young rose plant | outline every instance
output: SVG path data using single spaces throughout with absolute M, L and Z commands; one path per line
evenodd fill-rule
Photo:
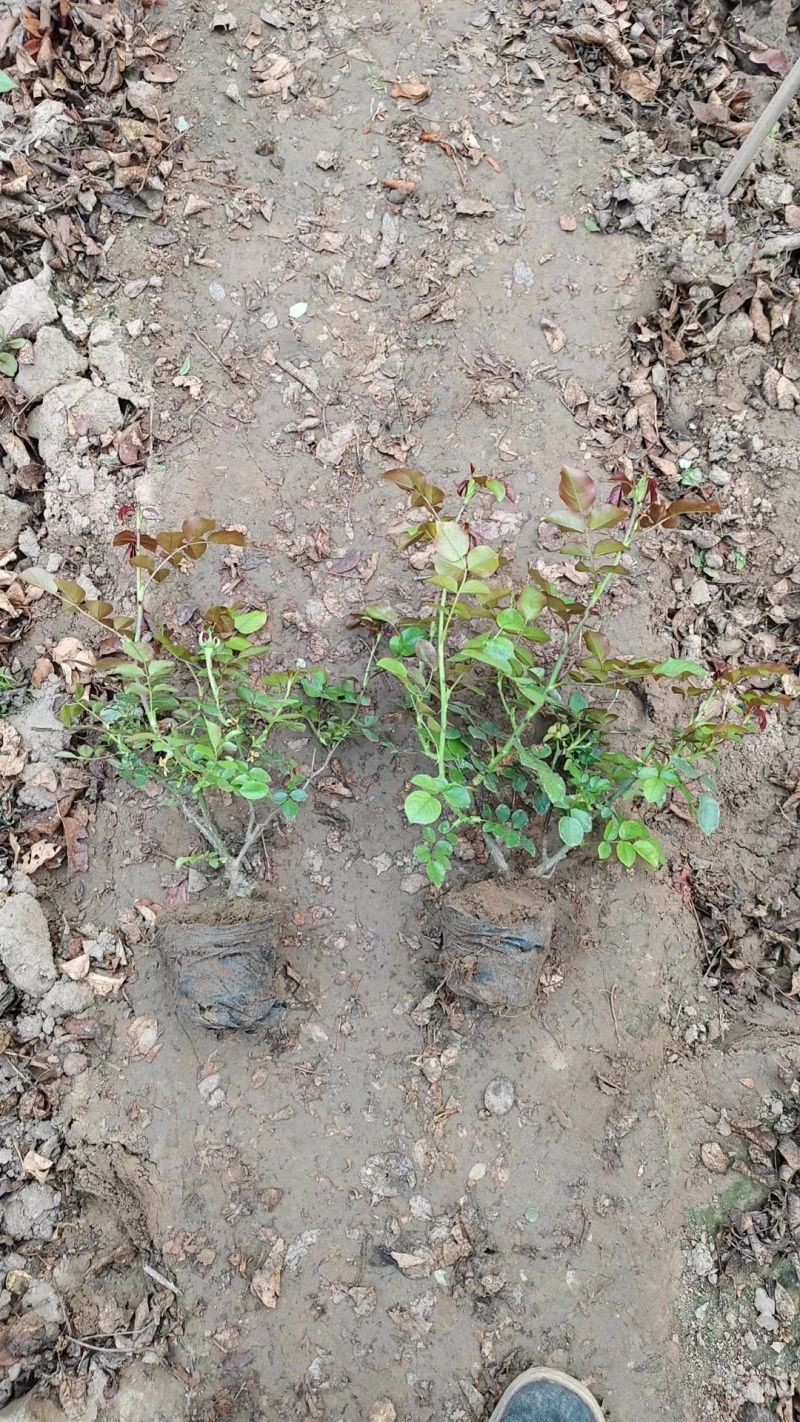
M 59 597 L 66 608 L 82 615 L 100 628 L 113 650 L 96 662 L 90 685 L 76 685 L 61 714 L 65 725 L 82 739 L 75 753 L 82 758 L 107 757 L 122 776 L 141 786 L 155 784 L 164 787 L 209 845 L 208 862 L 224 868 L 232 894 L 249 892 L 248 856 L 277 817 L 294 818 L 338 746 L 349 735 L 366 695 L 354 682 L 332 682 L 324 670 L 291 670 L 253 676 L 252 663 L 268 650 L 258 639 L 268 619 L 265 611 L 215 605 L 205 613 L 199 634 L 182 642 L 161 623 L 151 605 L 152 590 L 178 569 L 187 570 L 215 544 L 243 546 L 247 540 L 238 530 L 218 528 L 214 520 L 197 517 L 186 520 L 180 529 L 148 534 L 139 529 L 118 533 L 113 544 L 126 550 L 135 578 L 134 613 L 118 614 L 110 602 L 89 599 L 81 585 L 34 568 L 22 576 Z M 223 792 L 248 804 L 250 821 L 237 845 L 220 827 L 214 808 Z M 301 767 L 287 751 L 287 734 L 309 733 L 318 745 L 310 767 Z M 257 812 L 257 803 L 266 802 L 267 814 Z
M 391 469 L 384 478 L 409 494 L 411 519 L 401 538 L 401 548 L 427 543 L 431 550 L 430 596 L 417 616 L 404 618 L 383 602 L 366 607 L 353 621 L 369 627 L 377 638 L 377 667 L 398 683 L 414 719 L 419 749 L 431 768 L 412 776 L 404 807 L 407 821 L 422 832 L 415 853 L 434 885 L 443 885 L 460 834 L 479 829 L 497 866 L 505 873 L 507 851 L 520 851 L 538 862 L 533 872 L 544 876 L 591 835 L 600 859 L 615 858 L 629 868 L 639 859 L 656 868 L 663 863 L 663 849 L 644 816 L 677 795 L 705 833 L 714 833 L 720 818 L 710 773 L 716 747 L 758 729 L 766 708 L 783 695 L 750 687 L 750 680 L 786 670 L 775 664 L 719 671 L 710 682 L 708 668 L 687 660 L 614 656 L 598 622 L 612 579 L 628 576 L 624 558 L 644 529 L 676 526 L 684 515 L 719 511 L 719 506 L 694 497 L 662 502 L 653 481 L 618 481 L 611 502 L 600 506 L 594 481 L 585 473 L 562 470 L 558 490 L 563 508 L 547 520 L 574 538 L 563 550 L 587 580 L 580 596 L 566 595 L 534 569 L 523 587 L 512 587 L 498 552 L 479 537 L 469 519 L 469 507 L 480 493 L 499 501 L 514 496 L 505 482 L 473 472 L 460 486 L 451 512 L 444 492 L 414 468 Z M 639 688 L 646 677 L 667 683 L 694 707 L 682 723 L 667 732 L 649 736 L 623 718 L 620 693 Z

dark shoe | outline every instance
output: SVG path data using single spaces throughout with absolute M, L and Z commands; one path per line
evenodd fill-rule
M 563 1373 L 549 1368 L 531 1368 L 523 1373 L 508 1387 L 491 1416 L 488 1422 L 604 1422 L 602 1410 L 596 1400 L 585 1386 Z

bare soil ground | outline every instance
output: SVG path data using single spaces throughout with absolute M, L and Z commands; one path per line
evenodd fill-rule
M 172 1368 L 192 1419 L 361 1419 L 386 1398 L 400 1419 L 480 1418 L 514 1373 L 532 1362 L 563 1367 L 588 1382 L 614 1422 L 653 1416 L 719 1422 L 793 1398 L 797 1323 L 759 1331 L 752 1296 L 688 1250 L 713 1246 L 716 1200 L 743 1178 L 708 1171 L 700 1147 L 728 1139 L 731 1120 L 764 1120 L 800 1065 L 796 1012 L 751 993 L 736 1018 L 709 966 L 709 942 L 678 866 L 767 897 L 779 873 L 786 898 L 797 890 L 796 828 L 779 815 L 788 751 L 774 726 L 759 752 L 725 761 L 728 821 L 712 863 L 699 835 L 678 821 L 666 829 L 672 874 L 609 872 L 581 857 L 556 879 L 557 929 L 535 1012 L 499 1017 L 443 994 L 435 905 L 422 886 L 399 810 L 411 760 L 402 742 L 392 762 L 361 743 L 344 748 L 338 773 L 351 798 L 317 795 L 307 814 L 268 843 L 259 865 L 278 928 L 286 1018 L 275 1034 L 214 1035 L 180 1021 L 167 971 L 131 912 L 134 901 L 180 900 L 187 873 L 174 860 L 202 848 L 178 813 L 124 784 L 107 785 L 90 830 L 88 872 L 36 880 L 53 921 L 130 931 L 134 970 L 121 1000 L 98 1006 L 101 1046 L 62 1103 L 60 1120 L 78 1186 L 54 1277 L 75 1337 L 91 1344 L 123 1333 L 141 1296 L 142 1260 L 175 1283 L 167 1340 L 138 1366 Z M 556 52 L 536 35 L 521 77 L 502 8 L 440 0 L 281 6 L 277 12 L 231 3 L 236 28 L 209 30 L 216 8 L 167 0 L 159 18 L 181 34 L 168 110 L 191 125 L 160 222 L 130 222 L 110 248 L 115 310 L 153 387 L 151 458 L 120 491 L 171 522 L 196 512 L 248 526 L 249 549 L 226 564 L 207 562 L 166 611 L 178 619 L 208 593 L 269 609 L 274 664 L 362 661 L 360 634 L 344 631 L 347 612 L 384 594 L 413 603 L 416 569 L 386 533 L 401 504 L 377 479 L 393 463 L 412 463 L 452 484 L 473 464 L 507 476 L 519 496 L 496 530 L 521 567 L 560 559 L 541 527 L 563 463 L 599 466 L 565 392 L 570 377 L 597 397 L 619 385 L 631 322 L 653 310 L 661 273 L 637 234 L 586 230 L 594 191 L 606 181 L 611 132 L 562 102 Z M 608 627 L 621 652 L 670 648 L 670 567 L 643 558 Z M 52 494 L 54 544 L 106 586 L 117 578 L 104 544 L 120 525 L 110 503 L 79 529 L 80 498 Z M 290 60 L 268 98 L 249 96 L 252 51 Z M 266 1309 L 251 1281 L 287 1246 L 278 1306 Z M 142 1016 L 158 1019 L 160 1051 L 148 1061 L 127 1031 Z M 486 1110 L 483 1092 L 499 1076 L 514 1084 L 514 1107 L 504 1116 Z M 770 411 L 773 439 L 790 447 L 797 415 Z M 430 85 L 421 105 L 388 97 L 397 80 Z M 797 503 L 796 470 L 789 470 L 779 498 L 787 520 Z M 113 1375 L 125 1356 L 118 1342 L 95 1359 Z M 403 202 L 383 183 L 387 177 L 414 185 Z M 489 866 L 466 863 L 458 875 L 478 880 Z M 42 630 L 41 643 L 66 631 L 64 619 Z M 104 303 L 90 294 L 81 310 L 95 316 Z M 152 1399 L 129 1422 L 155 1415 Z

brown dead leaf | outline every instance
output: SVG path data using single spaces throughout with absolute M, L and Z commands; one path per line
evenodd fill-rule
M 430 95 L 430 87 L 426 82 L 403 81 L 395 84 L 391 90 L 391 97 L 395 99 L 404 99 L 416 103 L 421 102 Z
M 359 566 L 361 555 L 358 550 L 352 550 L 330 566 L 328 571 L 333 575 L 340 576 L 356 570 Z
M 59 966 L 62 973 L 72 981 L 82 981 L 86 979 L 91 968 L 91 959 L 87 953 L 80 953 L 75 957 L 61 962 Z
M 564 332 L 555 322 L 545 317 L 540 320 L 540 325 L 550 350 L 553 354 L 557 354 L 563 349 L 567 342 L 567 338 Z
M 135 1018 L 127 1029 L 125 1041 L 127 1049 L 133 1057 L 150 1062 L 154 1061 L 161 1049 L 162 1044 L 157 1041 L 159 1029 L 156 1017 L 144 1015 Z
M 388 177 L 383 180 L 383 186 L 390 190 L 402 192 L 410 196 L 415 190 L 415 183 L 411 181 L 398 179 Z
M 277 1307 L 281 1289 L 281 1278 L 287 1255 L 287 1246 L 284 1239 L 278 1238 L 273 1245 L 262 1268 L 254 1273 L 250 1287 L 252 1293 L 266 1308 L 273 1309 Z
M 26 1174 L 31 1176 L 40 1183 L 45 1183 L 53 1166 L 53 1161 L 32 1149 L 27 1152 L 22 1161 L 22 1167 Z
M 701 1145 L 701 1159 L 706 1168 L 714 1173 L 725 1174 L 729 1170 L 731 1162 L 729 1158 L 718 1143 L 712 1142 Z
M 758 296 L 754 295 L 750 304 L 749 313 L 757 340 L 766 347 L 771 341 L 771 327 L 762 302 Z
M 202 197 L 194 193 L 190 193 L 186 200 L 183 213 L 184 219 L 212 209 L 213 203 Z
M 84 805 L 78 805 L 74 815 L 62 819 L 69 868 L 74 872 L 83 873 L 87 872 L 89 867 L 88 822 L 88 811 Z
M 580 381 L 574 376 L 570 376 L 567 380 L 564 390 L 564 400 L 568 409 L 573 412 L 581 406 L 589 404 L 589 398 Z
M 114 436 L 112 443 L 117 452 L 122 464 L 128 467 L 132 466 L 140 462 L 145 445 L 140 424 L 138 422 L 128 426 Z
M 38 869 L 46 865 L 53 867 L 60 858 L 62 850 L 60 845 L 48 840 L 40 840 L 35 843 L 19 857 L 15 866 L 19 872 L 29 875 L 36 873 Z
M 135 907 L 146 924 L 151 927 L 155 926 L 159 918 L 164 914 L 165 910 L 164 906 L 146 898 L 141 898 L 134 901 Z
M 91 650 L 87 648 L 75 637 L 68 636 L 61 639 L 52 652 L 52 659 L 61 667 L 68 689 L 77 683 L 88 681 L 95 666 L 95 657 Z
M 334 795 L 342 798 L 353 799 L 353 792 L 342 781 L 334 777 L 326 777 L 319 780 L 317 788 L 322 794 Z
M 767 69 L 772 73 L 782 77 L 788 73 L 791 68 L 791 62 L 782 51 L 774 48 L 769 49 L 751 51 L 748 56 L 749 60 L 754 64 Z
M 157 84 L 171 84 L 176 82 L 179 76 L 177 70 L 171 65 L 164 63 L 158 63 L 145 66 L 143 73 L 143 77 L 147 82 Z
M 660 73 L 650 75 L 639 69 L 625 70 L 618 78 L 618 87 L 636 102 L 646 103 L 651 102 L 657 95 L 661 80 Z
M 440 131 L 423 131 L 418 136 L 420 142 L 425 142 L 434 144 L 438 146 L 450 157 L 454 157 L 454 150 L 453 146 Z
M 32 687 L 36 689 L 42 686 L 47 679 L 54 673 L 54 667 L 52 661 L 46 657 L 39 657 L 34 665 L 30 678 Z
M 3 721 L 0 733 L 0 779 L 13 779 L 21 772 L 27 762 L 27 751 L 24 747 L 20 733 L 7 722 Z
M 477 198 L 463 197 L 458 199 L 455 205 L 456 215 L 475 217 L 494 215 L 495 209 L 491 202 Z

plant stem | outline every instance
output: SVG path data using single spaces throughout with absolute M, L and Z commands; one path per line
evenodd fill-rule
M 437 748 L 437 759 L 439 776 L 445 780 L 445 754 L 449 698 L 446 673 L 445 648 L 446 641 L 445 612 L 447 601 L 447 590 L 442 589 L 439 601 L 437 621 L 437 653 L 439 688 L 439 736 Z

